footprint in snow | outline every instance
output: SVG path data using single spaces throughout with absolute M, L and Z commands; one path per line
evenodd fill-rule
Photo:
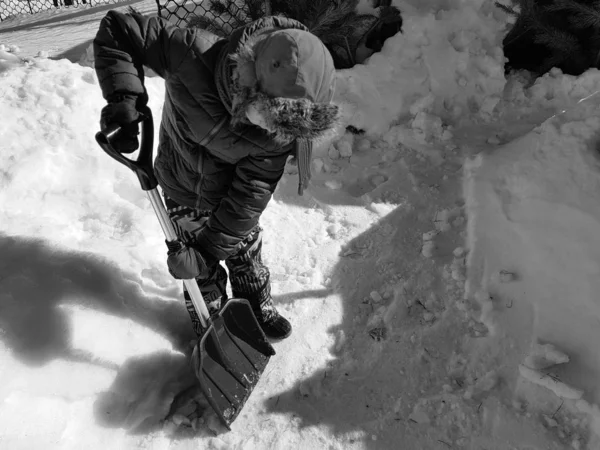
M 347 186 L 347 192 L 354 197 L 361 197 L 361 196 L 371 192 L 383 184 L 388 181 L 389 177 L 385 174 L 381 173 L 372 174 L 366 175 L 357 179 L 354 183 Z

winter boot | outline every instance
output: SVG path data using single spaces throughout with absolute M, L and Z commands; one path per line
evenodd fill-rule
M 257 307 L 251 305 L 258 322 L 266 336 L 273 339 L 283 339 L 289 337 L 292 331 L 292 327 L 289 321 L 279 314 L 273 303 L 271 296 L 270 296 L 261 304 Z
M 263 263 L 261 255 L 262 247 L 262 230 L 258 225 L 239 246 L 239 251 L 225 261 L 228 268 L 233 297 L 248 300 L 259 323 L 266 336 L 275 339 L 282 339 L 288 337 L 291 333 L 292 328 L 290 323 L 277 312 L 271 296 L 270 272 L 267 266 Z

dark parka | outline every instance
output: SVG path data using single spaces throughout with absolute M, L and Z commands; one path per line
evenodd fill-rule
M 247 126 L 236 132 L 231 131 L 229 125 L 230 116 L 220 99 L 215 81 L 215 73 L 219 59 L 232 53 L 255 33 L 271 29 L 303 28 L 297 21 L 274 17 L 265 18 L 233 33 L 227 40 L 201 29 L 181 29 L 160 18 L 110 11 L 102 21 L 94 42 L 95 66 L 104 98 L 109 101 L 119 95 L 132 94 L 142 99 L 146 97 L 142 65 L 149 67 L 165 80 L 165 97 L 155 169 L 158 180 L 165 193 L 181 205 L 213 212 L 197 242 L 201 249 L 222 260 L 234 253 L 238 245 L 256 225 L 284 171 L 286 160 L 295 147 L 291 145 L 280 146 L 259 127 Z

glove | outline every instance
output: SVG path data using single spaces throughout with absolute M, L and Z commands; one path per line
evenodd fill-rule
M 108 104 L 101 110 L 101 119 L 100 124 L 101 130 L 105 130 L 109 125 L 118 125 L 122 128 L 111 141 L 113 148 L 122 153 L 131 153 L 137 150 L 139 146 L 139 139 L 138 141 L 139 130 L 138 123 L 141 119 L 141 115 L 137 108 L 138 97 L 133 95 L 120 95 L 110 99 Z
M 187 246 L 178 241 L 171 242 L 166 241 L 168 249 L 167 263 L 169 271 L 174 278 L 179 279 L 206 279 L 209 275 L 210 269 L 206 259 L 197 250 L 192 247 Z

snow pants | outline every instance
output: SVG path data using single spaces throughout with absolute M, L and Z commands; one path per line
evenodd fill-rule
M 259 225 L 240 243 L 237 252 L 224 261 L 229 273 L 233 298 L 242 298 L 248 300 L 255 311 L 272 305 L 270 277 L 269 269 L 262 263 L 262 229 Z M 202 230 L 212 211 L 200 210 L 181 206 L 165 195 L 165 202 L 168 214 L 181 241 L 194 248 L 195 237 Z M 226 302 L 228 297 L 226 292 L 228 277 L 225 268 L 216 260 L 207 257 L 209 275 L 205 278 L 196 279 L 198 285 L 211 314 L 219 310 Z M 195 333 L 199 335 L 203 332 L 199 318 L 188 293 L 184 292 L 186 307 L 190 315 Z

